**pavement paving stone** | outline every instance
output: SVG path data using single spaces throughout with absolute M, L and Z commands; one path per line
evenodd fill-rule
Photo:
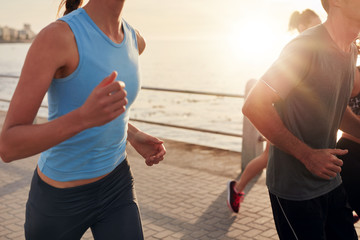
M 145 239 L 150 240 L 164 239 L 169 240 L 204 240 L 211 239 L 232 240 L 279 239 L 276 232 L 272 215 L 267 189 L 265 185 L 265 171 L 254 180 L 247 188 L 244 202 L 241 204 L 240 213 L 236 214 L 231 213 L 226 204 L 226 185 L 229 180 L 238 178 L 241 158 L 240 153 L 166 140 L 167 154 L 166 158 L 161 164 L 151 167 L 146 166 L 143 159 L 128 145 L 128 157 L 135 180 L 135 186 L 141 214 Z M 36 164 L 38 155 L 8 164 L 0 162 L 0 240 L 20 240 L 24 239 L 23 227 L 25 215 L 25 205 L 27 200 L 30 183 Z M 81 240 L 94 240 L 89 229 L 83 236 Z M 4 113 L 0 111 L 0 125 L 4 118 Z M 360 233 L 360 223 L 356 227 L 357 232 Z M 38 122 L 45 121 L 39 118 Z

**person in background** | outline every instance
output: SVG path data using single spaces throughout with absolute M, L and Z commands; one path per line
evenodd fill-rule
M 268 161 L 269 145 L 270 144 L 267 140 L 264 152 L 255 158 L 250 161 L 246 167 L 241 175 L 240 179 L 237 181 L 233 180 L 228 182 L 227 189 L 227 204 L 231 211 L 238 213 L 240 208 L 240 205 L 243 200 L 245 195 L 244 190 L 248 183 L 264 169 L 267 165 Z M 289 22 L 289 26 L 288 30 L 291 31 L 296 29 L 299 33 L 301 33 L 309 28 L 313 27 L 322 23 L 319 17 L 312 9 L 307 9 L 301 12 L 297 11 L 293 12 L 290 18 Z
M 321 22 L 320 18 L 313 10 L 309 9 L 306 9 L 300 13 L 299 11 L 294 11 L 290 17 L 290 19 L 288 25 L 288 31 L 292 31 L 296 29 L 299 33 L 301 33 L 311 27 L 321 24 Z
M 357 222 L 359 220 L 360 210 L 360 188 L 359 190 L 360 179 L 359 175 L 360 169 L 360 138 L 354 136 L 348 133 L 343 132 L 341 137 L 337 143 L 336 148 L 343 149 L 348 149 L 349 153 L 338 157 L 343 161 L 341 175 L 344 187 L 348 195 L 349 203 L 351 207 L 356 213 L 358 215 L 354 215 L 354 222 Z M 349 106 L 355 115 L 356 114 L 360 119 L 360 89 L 359 66 L 357 69 L 358 78 L 355 78 L 353 91 L 349 102 Z
M 141 131 L 129 123 L 129 110 L 140 89 L 139 58 L 145 47 L 144 38 L 122 16 L 125 0 L 91 0 L 81 9 L 82 0 L 62 0 L 60 7 L 64 4 L 66 9 L 63 17 L 45 27 L 37 36 L 29 50 L 1 132 L 0 143 L 0 156 L 4 162 L 10 162 L 41 153 L 33 177 L 26 207 L 25 238 L 38 240 L 61 239 L 80 239 L 89 227 L 95 239 L 143 239 L 141 220 L 135 195 L 134 182 L 126 154 L 127 141 L 143 156 L 147 165 L 158 164 L 164 157 L 166 151 L 162 141 Z M 49 122 L 41 124 L 32 124 L 46 91 L 48 93 L 49 113 Z

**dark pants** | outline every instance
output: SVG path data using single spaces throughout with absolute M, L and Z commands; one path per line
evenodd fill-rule
M 143 235 L 139 211 L 137 206 L 133 184 L 133 178 L 127 160 L 124 160 L 121 164 L 108 175 L 102 179 L 96 182 L 76 187 L 63 189 L 55 188 L 42 181 L 38 175 L 36 169 L 33 177 L 28 201 L 26 207 L 25 236 L 27 240 L 79 240 L 88 228 L 91 228 L 95 240 L 122 239 L 136 240 L 143 239 Z
M 353 210 L 360 216 L 360 174 L 359 176 L 360 170 L 360 144 L 344 138 L 341 138 L 338 142 L 336 148 L 343 149 L 348 149 L 348 154 L 344 155 L 338 157 L 343 160 L 343 164 L 341 174 L 343 180 L 343 184 L 348 196 L 349 203 Z
M 276 228 L 279 236 L 281 240 L 350 240 L 358 239 L 353 223 L 352 211 L 347 203 L 347 199 L 345 191 L 342 185 L 341 186 L 326 194 L 314 199 L 302 201 L 295 201 L 282 199 L 270 193 L 270 197 Z

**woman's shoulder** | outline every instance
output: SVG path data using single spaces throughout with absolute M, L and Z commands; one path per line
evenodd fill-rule
M 122 20 L 125 27 L 131 31 L 134 39 L 136 42 L 138 46 L 139 55 L 143 52 L 146 46 L 146 42 L 144 38 L 140 33 L 139 30 L 130 25 L 124 18 Z
M 73 41 L 74 41 L 74 36 L 70 28 L 67 23 L 58 20 L 51 23 L 42 29 L 37 35 L 34 41 L 34 43 L 40 43 L 49 46 L 58 46 L 56 47 L 61 49 L 62 45 L 66 45 Z
M 56 21 L 51 23 L 45 27 L 39 32 L 34 40 L 31 45 L 29 51 L 29 55 L 33 56 L 35 55 L 41 58 L 45 59 L 50 58 L 55 63 L 56 67 L 64 66 L 69 61 L 71 61 L 71 58 L 76 50 L 75 38 L 71 30 L 67 24 L 60 21 Z

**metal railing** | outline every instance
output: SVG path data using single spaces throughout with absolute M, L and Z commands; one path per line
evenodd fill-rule
M 185 130 L 196 131 L 205 133 L 216 134 L 225 136 L 238 137 L 242 138 L 243 136 L 242 134 L 232 133 L 220 131 L 216 131 L 207 129 L 190 127 L 172 124 L 152 121 L 142 119 L 130 118 L 131 121 L 139 122 L 147 124 L 151 124 L 165 127 L 176 128 Z M 244 95 L 238 94 L 232 94 L 213 92 L 196 91 L 188 90 L 184 90 L 164 88 L 159 88 L 149 87 L 143 86 L 141 89 L 143 90 L 158 91 L 178 93 L 189 94 L 199 95 L 203 95 L 219 97 L 242 98 L 244 98 Z M 12 78 L 17 79 L 20 77 L 18 76 L 10 75 L 6 75 L 0 74 L 0 78 Z M 10 102 L 10 100 L 6 99 L 0 98 L 0 102 Z M 48 106 L 42 104 L 41 107 L 46 108 L 48 108 Z
M 189 127 L 166 123 L 151 121 L 140 119 L 130 118 L 131 121 L 139 122 L 161 126 L 181 129 L 194 131 L 213 134 L 242 138 L 241 165 L 241 169 L 244 170 L 248 163 L 254 158 L 260 154 L 263 150 L 263 143 L 265 140 L 262 136 L 245 116 L 243 120 L 243 125 L 242 134 L 232 133 L 219 131 L 215 131 L 206 129 Z M 180 93 L 202 95 L 226 97 L 239 98 L 245 98 L 256 81 L 257 80 L 251 79 L 246 83 L 245 95 L 231 94 L 218 93 L 210 92 L 205 92 L 185 90 L 169 89 L 164 88 L 142 87 L 143 90 L 161 91 L 168 92 Z M 19 76 L 5 75 L 0 74 L 0 78 L 19 78 Z M 10 102 L 10 100 L 0 98 L 0 102 Z M 44 108 L 49 108 L 45 104 L 40 106 Z

